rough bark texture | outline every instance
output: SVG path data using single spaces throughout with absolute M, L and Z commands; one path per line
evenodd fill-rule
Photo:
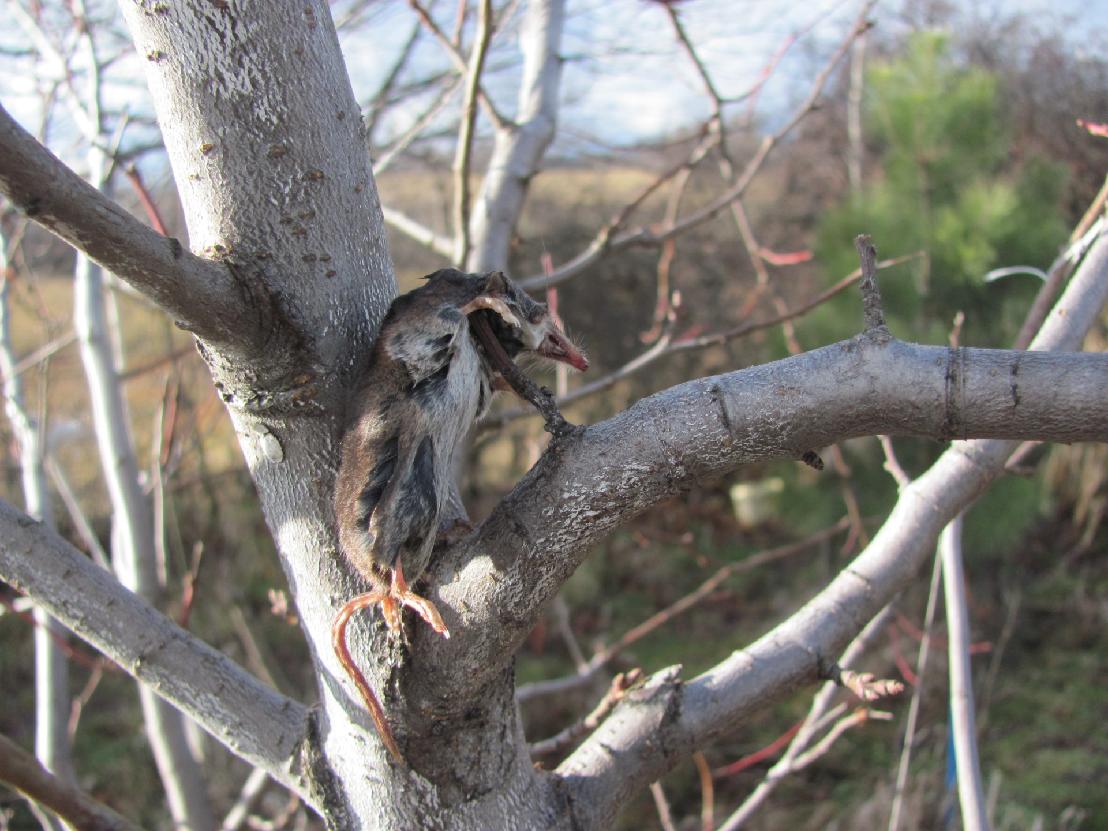
M 266 770 L 295 791 L 307 793 L 298 743 L 310 732 L 307 708 L 271 690 L 217 651 L 185 631 L 120 584 L 109 572 L 90 561 L 51 530 L 0 501 L 0 578 L 35 598 L 55 617 L 157 693 L 186 712 L 241 757 Z
M 104 480 L 112 509 L 112 566 L 121 583 L 150 602 L 157 594 L 153 513 L 142 488 L 134 445 L 129 428 L 130 420 L 107 323 L 102 270 L 83 253 L 77 256 L 74 277 L 74 325 L 87 383 L 94 431 Z M 199 765 L 189 750 L 181 715 L 149 687 L 140 683 L 137 689 L 148 740 L 174 821 L 196 831 L 210 831 L 216 825 Z M 89 152 L 90 180 L 98 191 L 106 187 L 107 160 L 100 149 L 95 147 Z
M 311 771 L 313 802 L 333 824 L 345 827 L 375 827 L 393 780 L 355 692 L 342 686 L 343 674 L 328 642 L 330 621 L 340 604 L 361 590 L 335 550 L 331 497 L 346 391 L 395 290 L 375 186 L 369 168 L 360 113 L 348 81 L 327 4 L 280 1 L 261 8 L 226 4 L 133 3 L 124 7 L 139 53 L 148 56 L 147 74 L 188 223 L 192 250 L 229 262 L 264 293 L 273 343 L 248 362 L 229 360 L 214 344 L 200 344 L 230 411 L 300 612 L 300 619 L 320 675 L 321 713 L 313 736 L 318 764 Z M 374 664 L 364 643 L 355 638 L 362 666 Z
M 132 3 L 125 12 L 146 65 L 195 249 L 234 268 L 226 302 L 235 302 L 244 281 L 265 311 L 243 320 L 245 352 L 223 349 L 215 338 L 200 343 L 231 414 L 295 598 L 319 677 L 320 706 L 311 713 L 255 683 L 96 574 L 80 571 L 81 579 L 128 611 L 100 616 L 65 594 L 77 564 L 50 558 L 65 545 L 10 515 L 0 517 L 9 545 L 0 546 L 0 576 L 54 602 L 48 608 L 85 636 L 101 640 L 131 671 L 185 707 L 240 754 L 271 770 L 303 794 L 332 827 L 398 829 L 599 828 L 609 823 L 630 795 L 703 743 L 734 729 L 769 696 L 809 682 L 908 578 L 920 540 L 939 532 L 947 507 L 960 509 L 992 480 L 969 451 L 954 453 L 937 479 L 906 492 L 900 508 L 865 553 L 802 612 L 751 647 L 688 683 L 674 670 L 662 672 L 625 700 L 556 775 L 532 768 L 513 700 L 512 652 L 550 599 L 599 536 L 665 497 L 754 460 L 798 456 L 816 446 L 875 431 L 947 438 L 988 435 L 1076 440 L 1108 438 L 1108 358 L 912 346 L 873 332 L 786 361 L 680 385 L 578 434 L 562 438 L 484 524 L 434 567 L 429 591 L 455 636 L 448 642 L 419 627 L 401 668 L 386 665 L 381 622 L 372 616 L 351 630 L 351 649 L 383 700 L 410 768 L 392 767 L 327 640 L 333 613 L 361 587 L 335 550 L 331 497 L 345 394 L 395 289 L 360 124 L 326 3 L 277 1 L 262 5 Z M 1090 257 L 1092 271 L 1107 272 L 1104 241 Z M 950 483 L 937 510 L 933 482 Z M 205 296 L 187 313 L 202 319 Z M 204 680 L 178 677 L 191 669 Z

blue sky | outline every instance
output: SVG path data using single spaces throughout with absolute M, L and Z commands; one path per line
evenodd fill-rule
M 666 137 L 703 119 L 708 111 L 699 80 L 685 56 L 679 52 L 665 11 L 651 0 L 572 0 L 562 49 L 568 59 L 563 82 L 561 126 L 572 137 L 592 136 L 607 144 L 629 144 Z M 761 94 L 760 112 L 780 112 L 806 91 L 814 71 L 844 36 L 862 4 L 856 0 L 811 0 L 801 3 L 773 0 L 686 0 L 677 4 L 684 24 L 723 95 L 735 95 L 747 90 L 788 36 L 818 20 L 811 32 L 791 48 Z M 1083 0 L 998 0 L 960 4 L 965 19 L 993 21 L 1010 14 L 1026 15 L 1039 28 L 1063 30 L 1077 49 L 1102 50 L 1108 28 L 1108 2 Z M 387 66 L 391 41 L 397 49 L 415 16 L 405 5 L 381 4 L 369 33 L 343 39 L 357 92 L 369 92 Z M 884 34 L 903 30 L 903 3 L 884 0 L 871 15 Z M 508 77 L 489 84 L 493 94 L 510 113 L 514 104 L 514 86 Z M 423 60 L 438 62 L 437 44 L 427 42 Z M 500 53 L 500 61 L 509 61 L 517 54 L 513 44 Z M 453 5 L 440 3 L 444 16 Z M 401 115 L 394 124 L 399 130 L 405 119 Z
M 708 111 L 698 78 L 685 56 L 678 50 L 664 8 L 649 0 L 572 0 L 562 48 L 567 58 L 562 93 L 560 153 L 588 152 L 598 142 L 609 145 L 635 144 L 682 132 L 703 119 Z M 805 3 L 774 0 L 685 0 L 676 4 L 686 28 L 724 96 L 748 90 L 770 58 L 790 34 L 818 19 L 818 25 L 791 49 L 761 94 L 758 111 L 772 120 L 806 91 L 813 73 L 842 38 L 861 6 L 860 0 L 811 0 Z M 1022 14 L 1041 28 L 1063 31 L 1077 49 L 1102 52 L 1108 29 L 1108 0 L 994 0 L 960 5 L 966 20 L 995 20 L 1007 14 Z M 383 0 L 370 5 L 365 26 L 356 34 L 343 34 L 343 46 L 356 91 L 364 101 L 373 91 L 417 20 L 406 2 Z M 36 99 L 27 64 L 6 57 L 0 64 L 0 93 L 6 106 L 31 129 L 36 128 Z M 141 63 L 132 57 L 113 68 L 114 83 L 108 86 L 108 106 L 128 103 L 134 115 L 150 113 L 149 101 L 135 90 L 142 89 Z M 489 89 L 508 114 L 514 110 L 515 82 L 511 68 L 518 59 L 518 50 L 509 36 L 489 61 L 507 69 L 490 80 Z M 883 34 L 903 29 L 902 0 L 883 0 L 872 14 Z M 438 44 L 425 36 L 418 54 L 416 73 L 447 65 Z M 397 111 L 385 127 L 393 132 L 404 129 L 422 106 L 418 102 Z M 21 45 L 28 41 L 17 25 L 0 29 L 0 44 Z M 432 6 L 447 25 L 456 3 L 442 0 Z M 341 19 L 350 0 L 334 0 L 335 17 Z M 115 4 L 103 3 L 104 14 L 111 14 Z

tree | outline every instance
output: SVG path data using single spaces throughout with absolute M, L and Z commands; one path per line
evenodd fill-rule
M 988 285 L 984 278 L 991 269 L 1014 264 L 1046 268 L 1067 233 L 1058 208 L 1066 179 L 1065 170 L 1040 158 L 1032 158 L 1013 175 L 1007 171 L 1011 129 L 1002 116 L 998 78 L 982 68 L 957 66 L 947 37 L 933 33 L 919 33 L 910 39 L 904 56 L 876 63 L 869 72 L 869 133 L 883 148 L 880 176 L 842 208 L 827 213 L 821 224 L 821 255 L 835 274 L 854 254 L 843 242 L 852 229 L 866 229 L 896 249 L 924 251 L 924 256 L 914 264 L 914 281 L 899 283 L 890 303 L 890 313 L 912 337 L 936 337 L 960 309 L 974 322 L 967 343 L 992 344 L 1009 341 L 1018 333 L 1025 296 L 1006 297 L 1001 287 Z
M 835 658 L 912 577 L 944 526 L 1000 473 L 1017 440 L 1105 441 L 1108 363 L 1101 355 L 928 347 L 898 342 L 884 328 L 871 250 L 863 245 L 865 332 L 852 339 L 765 366 L 686 382 L 550 446 L 532 470 L 473 533 L 445 552 L 432 568 L 428 588 L 454 635 L 449 641 L 417 628 L 407 661 L 397 669 L 381 659 L 384 634 L 369 625 L 351 646 L 386 701 L 410 769 L 391 765 L 328 643 L 333 613 L 359 589 L 335 547 L 331 493 L 346 396 L 396 288 L 362 125 L 327 4 L 279 1 L 242 11 L 228 2 L 194 6 L 139 1 L 123 8 L 151 88 L 195 252 L 145 226 L 69 171 L 6 113 L 0 113 L 0 190 L 15 207 L 130 283 L 194 335 L 232 418 L 294 596 L 318 676 L 320 703 L 316 709 L 284 697 L 169 621 L 44 527 L 0 506 L 0 575 L 196 721 L 236 753 L 290 788 L 336 828 L 594 828 L 609 823 L 627 799 L 697 748 L 741 726 L 752 711 L 784 691 L 841 673 Z M 603 534 L 693 483 L 763 459 L 799 458 L 813 448 L 875 432 L 959 439 L 927 474 L 908 487 L 872 544 L 817 597 L 754 644 L 694 679 L 671 667 L 627 691 L 608 718 L 553 772 L 534 768 L 516 715 L 512 656 L 544 607 Z M 564 4 L 558 0 L 532 0 L 521 33 L 525 69 L 515 118 L 499 124 L 492 170 L 471 209 L 460 183 L 452 257 L 482 269 L 502 266 L 526 188 L 552 132 Z M 1072 351 L 1101 308 L 1108 290 L 1108 240 L 1097 238 L 1035 348 Z M 661 232 L 606 227 L 593 247 L 545 280 L 567 279 L 613 246 L 670 238 L 700 215 L 711 216 L 736 204 L 757 167 L 747 167 L 707 206 L 671 218 Z M 493 9 L 481 3 L 469 60 L 456 176 L 467 183 L 471 138 Z M 754 157 L 763 160 L 783 133 L 765 138 Z M 718 118 L 711 140 L 719 145 L 725 124 Z

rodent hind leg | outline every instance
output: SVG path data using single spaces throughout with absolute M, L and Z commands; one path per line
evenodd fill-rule
M 431 601 L 412 592 L 404 578 L 402 565 L 398 562 L 392 573 L 392 579 L 388 594 L 391 601 L 413 609 L 420 617 L 438 633 L 449 639 L 450 634 L 440 614 L 435 606 Z

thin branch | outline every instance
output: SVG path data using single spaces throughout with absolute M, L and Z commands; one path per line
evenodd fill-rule
M 956 764 L 958 791 L 963 827 L 968 831 L 986 831 L 989 825 L 985 810 L 986 801 L 982 784 L 977 742 L 970 656 L 970 630 L 961 544 L 963 515 L 959 514 L 944 530 L 940 540 L 939 553 L 942 563 L 945 605 L 949 642 L 948 661 L 951 726 Z
M 76 333 L 72 329 L 65 334 L 37 348 L 23 358 L 17 361 L 9 368 L 4 369 L 2 381 L 6 382 L 9 374 L 18 376 L 33 368 L 39 367 L 60 351 L 73 343 L 76 339 Z
M 417 0 L 409 0 L 409 4 L 424 25 L 441 44 L 457 70 L 463 77 L 470 78 L 470 67 L 456 42 L 446 35 L 434 20 L 427 9 Z M 500 114 L 491 99 L 480 85 L 478 77 L 475 94 L 486 115 L 497 129 L 509 128 L 512 124 Z M 491 6 L 488 21 L 492 21 Z M 480 31 L 481 22 L 477 26 Z
M 714 831 L 714 784 L 712 771 L 703 753 L 697 751 L 692 757 L 698 772 L 701 791 L 701 831 Z
M 477 98 L 484 64 L 492 33 L 492 17 L 491 0 L 480 0 L 476 39 L 473 45 L 466 70 L 466 80 L 461 120 L 453 169 L 454 177 L 454 193 L 453 216 L 455 248 L 452 260 L 460 267 L 465 264 L 471 247 L 470 227 L 470 167 L 477 115 Z M 413 7 L 419 5 L 413 1 Z
M 82 791 L 47 771 L 35 758 L 5 736 L 0 735 L 0 780 L 51 811 L 71 826 L 82 831 L 140 831 L 139 826 L 133 824 L 106 806 L 90 797 Z
M 831 703 L 838 692 L 838 685 L 833 681 L 827 681 L 814 697 L 808 712 L 783 755 L 766 774 L 761 782 L 728 819 L 719 831 L 737 831 L 765 802 L 776 788 L 778 784 L 797 769 L 798 760 L 802 758 L 816 736 L 831 722 L 839 718 L 845 710 L 845 705 L 831 707 Z M 844 651 L 839 660 L 839 664 L 845 666 L 855 665 L 870 647 L 891 618 L 891 607 L 887 607 L 874 617 Z M 825 737 L 816 746 L 823 746 L 820 756 L 831 748 Z M 808 765 L 817 757 L 804 761 Z
M 264 770 L 291 789 L 303 794 L 306 786 L 297 758 L 308 729 L 308 711 L 304 706 L 273 691 L 224 656 L 173 623 L 118 583 L 110 574 L 94 564 L 57 535 L 0 500 L 0 578 L 36 600 L 67 627 L 188 715 L 236 754 Z
M 544 695 L 561 694 L 588 682 L 624 651 L 640 640 L 696 606 L 715 591 L 730 577 L 802 553 L 842 532 L 849 523 L 845 517 L 835 524 L 797 542 L 765 550 L 722 567 L 694 590 L 627 631 L 614 643 L 598 651 L 575 675 L 564 678 L 524 685 L 517 689 L 516 698 L 522 703 Z
M 449 101 L 451 97 L 461 83 L 461 77 L 456 77 L 454 81 L 443 88 L 423 113 L 414 120 L 410 128 L 393 142 L 388 148 L 373 164 L 372 170 L 374 177 L 378 177 L 389 168 L 393 161 L 411 145 L 415 140 L 438 115 Z
M 865 330 L 870 331 L 883 330 L 887 329 L 884 318 L 879 290 L 876 278 L 876 250 L 870 237 L 866 235 L 860 235 L 855 238 L 855 245 L 861 261 L 861 289 Z
M 382 205 L 382 212 L 385 221 L 402 232 L 415 241 L 426 246 L 436 253 L 447 258 L 453 257 L 455 249 L 454 242 L 448 237 L 435 232 L 413 219 L 393 208 Z
M 251 293 L 226 268 L 191 254 L 175 239 L 162 236 L 145 225 L 70 170 L 0 107 L 0 144 L 5 150 L 0 156 L 0 192 L 24 214 L 88 256 L 103 267 L 119 275 L 169 313 L 185 327 L 204 339 L 227 345 L 249 345 L 266 335 L 253 329 L 254 317 L 232 298 L 246 301 Z
M 722 344 L 803 316 L 856 283 L 862 275 L 860 267 L 806 302 L 762 320 L 744 322 L 724 331 L 688 338 L 674 338 L 665 334 L 651 347 L 611 373 L 579 387 L 555 401 L 562 407 L 610 388 L 620 381 L 639 372 L 658 360 L 669 355 Z M 498 428 L 511 421 L 533 415 L 534 410 L 519 408 L 488 417 L 479 422 L 479 429 Z M 876 266 L 879 271 L 890 268 L 921 256 L 921 251 L 881 261 Z
M 906 472 L 900 464 L 896 456 L 891 437 L 886 435 L 878 436 L 885 458 L 884 468 L 894 479 L 899 489 L 904 487 L 911 483 L 911 478 Z
M 562 752 L 579 739 L 594 730 L 624 696 L 629 688 L 640 682 L 643 676 L 641 670 L 634 669 L 625 673 L 618 673 L 613 679 L 608 690 L 591 712 L 581 720 L 564 729 L 554 736 L 544 740 L 532 743 L 528 749 L 532 757 L 551 755 Z
M 268 774 L 260 768 L 255 768 L 247 778 L 240 791 L 238 799 L 226 815 L 221 826 L 221 831 L 239 831 L 249 818 L 250 811 L 264 790 L 269 778 Z
M 792 763 L 792 771 L 801 771 L 826 754 L 844 733 L 853 727 L 862 725 L 872 720 L 890 721 L 893 716 L 889 713 L 860 708 L 838 720 L 822 739 L 807 751 L 797 756 Z
M 923 681 L 927 668 L 930 651 L 930 633 L 933 626 L 938 603 L 942 566 L 942 560 L 937 556 L 934 562 L 928 599 L 924 617 L 924 636 L 921 640 L 916 663 L 916 673 L 919 680 L 915 685 L 905 724 L 904 734 L 888 827 L 888 831 L 898 831 L 905 793 L 924 687 Z
M 854 39 L 870 27 L 866 19 L 874 4 L 872 0 L 866 3 L 847 36 L 817 75 L 806 97 L 782 127 L 774 133 L 765 137 L 735 182 L 720 195 L 706 205 L 686 215 L 662 232 L 647 226 L 625 232 L 600 244 L 595 240 L 588 248 L 548 276 L 536 275 L 520 281 L 527 290 L 542 288 L 556 284 L 575 276 L 598 260 L 605 253 L 633 245 L 658 244 L 712 218 L 736 199 L 742 196 L 772 151 L 816 105 L 832 72 L 849 49 Z
M 660 781 L 657 781 L 650 784 L 650 792 L 652 796 L 662 831 L 677 831 L 676 827 L 673 821 L 671 810 Z
M 1015 443 L 1010 440 L 957 441 L 928 472 L 905 489 L 881 531 L 864 551 L 804 608 L 751 645 L 695 679 L 680 681 L 675 667 L 649 677 L 557 770 L 572 793 L 573 821 L 589 826 L 605 825 L 631 794 L 655 780 L 697 748 L 735 730 L 757 709 L 827 671 L 821 656 L 837 652 L 865 622 L 913 579 L 919 566 L 932 552 L 941 529 L 1000 475 Z M 1034 343 L 1035 349 L 1074 350 L 1108 298 L 1108 238 L 1101 238 L 1087 256 Z M 687 470 L 693 465 L 690 446 L 665 425 L 665 446 L 681 448 L 680 463 Z M 559 533 L 551 526 L 558 509 L 542 527 L 543 553 L 549 558 Z M 793 381 L 775 373 L 772 388 L 781 391 Z M 681 416 L 695 421 L 688 397 Z M 640 495 L 646 482 L 638 478 L 635 488 Z M 548 511 L 551 502 L 533 494 Z M 865 372 L 870 383 L 882 374 Z M 650 407 L 651 415 L 656 421 L 662 413 Z M 845 376 L 824 367 L 841 382 Z M 526 566 L 534 568 L 533 559 L 523 556 Z M 826 418 L 826 408 L 810 411 Z M 574 493 L 562 483 L 559 493 Z M 582 510 L 582 503 L 574 502 L 574 512 Z M 1046 352 L 1029 352 L 1022 359 Z M 790 419 L 777 419 L 778 428 Z
M 63 470 L 52 455 L 48 455 L 46 461 L 47 471 L 65 507 L 81 541 L 90 553 L 94 562 L 102 568 L 110 570 L 110 561 L 85 513 L 75 495 Z
M 413 26 L 400 51 L 385 75 L 383 80 L 376 91 L 365 115 L 367 144 L 372 143 L 372 138 L 377 126 L 379 118 L 403 71 L 407 67 L 422 30 L 418 22 Z

